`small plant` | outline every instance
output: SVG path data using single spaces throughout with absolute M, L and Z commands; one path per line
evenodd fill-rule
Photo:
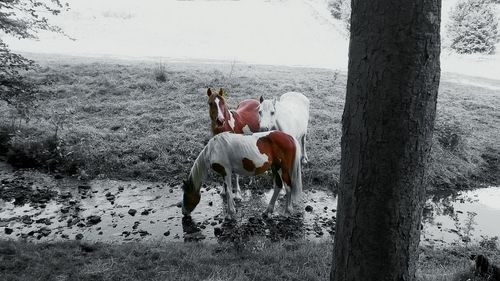
M 156 67 L 154 70 L 154 76 L 156 81 L 161 82 L 165 82 L 167 81 L 166 68 L 164 64 L 160 62 Z
M 335 82 L 336 83 L 340 72 L 339 70 L 335 70 L 334 75 L 333 73 L 333 77 L 332 81 L 333 79 L 333 83 L 335 86 Z
M 475 229 L 474 225 L 477 225 L 477 221 L 476 223 L 475 218 L 477 215 L 477 213 L 468 211 L 467 213 L 467 217 L 463 226 L 462 225 L 459 221 L 457 215 L 454 216 L 455 225 L 457 232 L 458 230 L 457 234 L 461 237 L 462 242 L 464 242 L 466 247 L 468 247 L 470 242 L 472 241 L 472 236 Z
M 46 120 L 53 126 L 54 130 L 54 138 L 57 139 L 59 138 L 58 134 L 60 130 L 64 129 L 64 127 L 68 122 L 68 118 L 71 113 L 72 115 L 72 112 L 68 110 L 61 111 L 57 111 L 53 110 L 51 114 L 47 116 Z

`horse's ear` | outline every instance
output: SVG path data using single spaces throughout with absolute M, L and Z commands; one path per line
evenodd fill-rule
M 220 96 L 224 96 L 225 91 L 224 90 L 223 88 L 220 88 L 219 93 Z
M 259 100 L 261 104 L 264 100 L 263 96 L 262 97 L 261 95 Z
M 207 93 L 208 96 L 210 97 L 212 94 L 212 92 L 210 88 L 208 88 Z

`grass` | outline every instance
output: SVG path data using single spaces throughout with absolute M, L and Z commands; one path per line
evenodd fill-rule
M 42 244 L 23 242 L 0 241 L 0 280 L 22 280 L 138 280 L 328 280 L 332 258 L 332 245 L 328 242 L 317 243 L 311 242 L 283 242 L 273 243 L 256 239 L 248 242 L 242 247 L 226 244 L 209 245 L 201 243 L 167 243 L 93 244 L 74 242 L 46 243 Z M 482 253 L 497 265 L 500 260 L 499 250 L 483 248 L 476 245 L 468 248 L 458 247 L 440 249 L 422 248 L 418 265 L 417 280 L 427 281 L 448 280 L 452 281 L 465 280 L 485 280 L 474 276 L 469 255 Z
M 288 91 L 300 91 L 311 99 L 311 114 L 309 126 L 308 151 L 311 163 L 303 168 L 304 188 L 336 189 L 340 168 L 341 115 L 343 110 L 346 82 L 345 73 L 321 69 L 225 64 L 180 63 L 156 64 L 152 62 L 142 62 L 114 60 L 37 57 L 42 66 L 41 70 L 30 74 L 44 90 L 52 93 L 40 96 L 38 106 L 27 123 L 19 120 L 13 111 L 0 104 L 0 155 L 3 151 L 10 162 L 17 166 L 39 167 L 49 171 L 56 171 L 88 177 L 103 177 L 163 181 L 171 185 L 179 184 L 185 177 L 198 154 L 211 136 L 206 95 L 207 87 L 224 87 L 228 91 L 230 108 L 234 108 L 241 99 L 264 97 L 276 97 Z M 444 74 L 439 95 L 436 129 L 429 176 L 433 187 L 439 189 L 470 187 L 479 182 L 493 183 L 499 181 L 500 144 L 496 140 L 500 125 L 499 119 L 500 97 L 494 90 L 448 82 Z
M 455 246 L 444 248 L 437 248 L 421 247 L 417 272 L 417 275 L 421 281 L 456 281 L 469 280 L 474 281 L 487 280 L 485 279 L 474 275 L 473 269 L 474 261 L 469 258 L 473 255 L 484 254 L 497 267 L 500 263 L 500 255 L 496 243 L 494 247 L 486 247 L 475 244 L 470 246 Z
M 311 99 L 308 151 L 311 163 L 303 168 L 304 187 L 310 189 L 336 189 L 340 165 L 341 119 L 345 94 L 346 74 L 329 70 L 233 64 L 169 63 L 165 65 L 155 63 L 96 59 L 88 60 L 69 58 L 56 59 L 40 57 L 41 70 L 30 75 L 51 95 L 42 95 L 28 123 L 20 119 L 13 110 L 0 103 L 0 153 L 16 166 L 36 167 L 51 172 L 61 172 L 86 178 L 101 177 L 162 181 L 172 185 L 179 184 L 186 176 L 195 158 L 211 136 L 206 99 L 206 87 L 223 87 L 228 90 L 230 107 L 234 108 L 240 100 L 248 98 L 277 97 L 287 91 L 301 91 Z M 327 280 L 331 266 L 331 243 L 295 242 L 277 242 L 253 240 L 240 247 L 229 244 L 214 245 L 183 243 L 80 244 L 75 242 L 37 244 L 0 240 L 0 280 Z M 479 183 L 499 184 L 500 144 L 497 140 L 500 129 L 500 97 L 495 90 L 453 82 L 443 75 L 440 91 L 429 178 L 434 190 L 469 188 Z M 473 246 L 441 249 L 421 248 L 418 274 L 419 280 L 478 280 L 470 271 L 469 254 L 484 253 L 498 264 L 500 258 L 497 250 Z
M 273 243 L 256 240 L 248 243 L 244 249 L 237 250 L 231 244 L 209 245 L 198 243 L 179 243 L 159 244 L 135 243 L 118 245 L 100 244 L 80 244 L 73 242 L 50 244 L 35 244 L 19 242 L 0 242 L 0 280 L 173 280 L 326 280 L 331 266 L 331 245 L 308 243 Z M 328 253 L 318 254 L 328 249 Z

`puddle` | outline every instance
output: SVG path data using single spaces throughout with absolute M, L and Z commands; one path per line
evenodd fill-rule
M 56 180 L 44 174 L 26 171 L 21 173 L 4 170 L 0 172 L 0 239 L 12 239 L 21 238 L 33 241 L 54 241 L 72 239 L 117 243 L 146 240 L 165 241 L 185 241 L 202 240 L 209 243 L 225 240 L 233 241 L 245 239 L 252 236 L 262 236 L 272 240 L 288 239 L 331 240 L 335 231 L 336 198 L 330 193 L 323 191 L 306 191 L 302 197 L 302 201 L 294 208 L 295 214 L 289 217 L 281 215 L 284 211 L 284 190 L 277 201 L 274 214 L 269 217 L 262 216 L 272 195 L 272 189 L 254 190 L 243 189 L 243 200 L 237 203 L 237 220 L 226 222 L 223 197 L 219 193 L 220 187 L 203 186 L 201 202 L 189 217 L 184 218 L 180 209 L 174 206 L 181 198 L 182 193 L 180 188 L 155 183 L 107 180 L 96 180 L 86 183 L 67 178 Z M 454 244 L 480 240 L 481 236 L 492 237 L 500 235 L 500 225 L 497 221 L 500 216 L 500 187 L 491 187 L 428 200 L 424 208 L 422 243 L 427 245 Z
M 223 198 L 219 193 L 220 187 L 206 186 L 201 189 L 203 199 L 188 219 L 184 218 L 179 208 L 172 206 L 182 198 L 182 193 L 179 187 L 170 187 L 165 185 L 139 182 L 126 182 L 110 180 L 95 180 L 85 185 L 75 180 L 53 180 L 52 190 L 56 195 L 49 200 L 44 199 L 33 202 L 26 199 L 34 196 L 28 195 L 0 198 L 0 238 L 5 239 L 18 237 L 36 241 L 51 241 L 69 239 L 77 239 L 106 242 L 120 242 L 134 240 L 152 240 L 181 241 L 202 240 L 215 243 L 219 240 L 234 240 L 259 235 L 275 240 L 291 238 L 314 240 L 332 238 L 335 212 L 331 208 L 335 203 L 333 197 L 324 192 L 306 192 L 303 197 L 303 203 L 295 207 L 295 214 L 288 217 L 281 215 L 284 211 L 284 190 L 277 201 L 274 214 L 268 217 L 262 216 L 272 195 L 272 190 L 256 191 L 244 190 L 242 201 L 237 203 L 237 221 L 226 221 L 223 205 Z M 17 179 L 2 179 L 2 186 L 19 189 L 25 183 Z M 33 184 L 32 189 L 38 194 L 47 187 Z
M 422 242 L 426 244 L 436 245 L 451 244 L 461 244 L 468 243 L 472 241 L 480 241 L 484 238 L 491 238 L 496 236 L 500 236 L 500 187 L 492 187 L 463 192 L 442 198 L 436 197 L 427 201 L 424 209 L 423 216 L 424 227 L 422 233 Z

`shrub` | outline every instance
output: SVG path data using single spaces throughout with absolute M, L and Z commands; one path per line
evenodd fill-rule
M 450 11 L 450 22 L 447 26 L 448 32 L 451 42 L 450 47 L 460 54 L 480 53 L 490 54 L 495 51 L 495 45 L 498 41 L 499 37 L 498 28 L 498 20 L 495 13 L 495 8 L 489 0 L 460 0 L 457 4 L 455 8 Z
M 60 141 L 53 136 L 41 135 L 34 136 L 26 135 L 14 135 L 11 140 L 11 145 L 7 154 L 7 161 L 16 167 L 27 168 L 31 168 L 46 167 L 50 170 L 52 170 L 60 160 L 59 152 L 60 148 Z
M 439 143 L 445 150 L 459 154 L 459 155 L 463 153 L 465 149 L 465 138 L 467 134 L 466 128 L 461 124 L 457 122 L 453 122 L 447 121 L 449 122 L 440 122 L 435 124 L 435 134 Z

